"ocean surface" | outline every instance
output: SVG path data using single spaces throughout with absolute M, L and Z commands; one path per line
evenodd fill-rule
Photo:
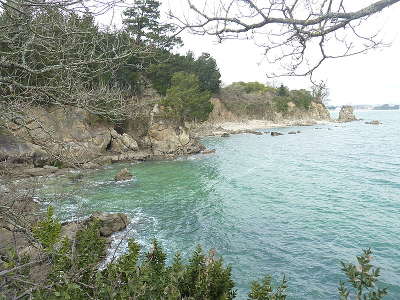
M 135 239 L 147 250 L 152 239 L 159 239 L 170 258 L 178 250 L 187 258 L 198 243 L 206 249 L 215 249 L 232 268 L 239 299 L 246 299 L 251 281 L 258 279 L 269 273 L 278 281 L 285 275 L 289 282 L 288 299 L 338 299 L 337 289 L 339 281 L 346 279 L 341 270 L 340 261 L 355 262 L 355 256 L 371 246 L 374 254 L 374 264 L 381 267 L 381 285 L 389 288 L 388 300 L 400 299 L 400 111 L 356 111 L 356 115 L 366 120 L 349 123 L 273 129 L 284 133 L 300 129 L 300 134 L 279 136 L 243 134 L 226 138 L 214 137 L 204 138 L 203 143 L 209 148 L 215 148 L 217 153 L 209 155 L 196 155 L 172 161 L 147 162 L 139 164 L 118 164 L 87 174 L 81 182 L 74 182 L 67 178 L 51 178 L 41 193 L 52 200 L 54 194 L 64 193 L 63 200 L 55 203 L 61 218 L 66 219 L 86 215 L 94 211 L 123 212 L 131 216 L 132 222 L 126 235 Z M 113 179 L 116 172 L 126 167 L 136 175 L 135 180 L 116 184 Z M 376 119 L 384 123 L 379 126 L 367 125 L 363 122 Z M 124 245 L 117 251 L 124 252 Z

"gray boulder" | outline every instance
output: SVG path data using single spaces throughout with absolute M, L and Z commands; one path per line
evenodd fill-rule
M 99 228 L 101 236 L 108 237 L 112 235 L 113 233 L 118 232 L 123 230 L 127 227 L 128 223 L 128 218 L 126 214 L 118 213 L 110 214 L 98 212 L 96 212 L 92 214 L 92 215 L 89 219 L 89 221 L 98 221 L 100 224 L 100 228 Z

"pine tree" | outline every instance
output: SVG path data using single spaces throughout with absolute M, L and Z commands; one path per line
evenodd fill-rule
M 127 31 L 139 46 L 141 44 L 154 46 L 158 48 L 169 50 L 178 45 L 183 44 L 180 38 L 173 35 L 176 28 L 170 24 L 163 24 L 160 20 L 160 9 L 161 3 L 156 0 L 137 0 L 133 7 L 126 9 L 123 13 L 124 16 L 123 23 L 126 27 Z

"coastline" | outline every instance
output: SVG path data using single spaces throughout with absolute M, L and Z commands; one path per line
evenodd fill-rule
M 266 129 L 284 127 L 308 126 L 311 126 L 321 124 L 325 124 L 330 123 L 329 121 L 311 120 L 304 121 L 300 121 L 296 120 L 297 121 L 278 122 L 278 123 L 270 121 L 264 120 L 246 120 L 248 121 L 236 122 L 226 122 L 215 125 L 228 130 L 236 131 L 234 130 L 247 130 Z
M 259 120 L 255 119 L 253 120 L 233 121 L 214 123 L 205 123 L 192 129 L 195 136 L 199 138 L 207 136 L 218 136 L 227 133 L 231 134 L 252 133 L 256 132 L 257 130 L 279 128 L 297 127 L 306 126 L 310 126 L 334 123 L 330 120 L 297 120 L 281 122 L 276 122 L 265 120 Z

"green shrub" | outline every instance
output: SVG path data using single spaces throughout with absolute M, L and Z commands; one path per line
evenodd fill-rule
M 388 294 L 387 288 L 382 288 L 377 287 L 377 282 L 380 275 L 380 268 L 376 268 L 371 264 L 372 256 L 372 251 L 369 249 L 363 250 L 363 254 L 357 257 L 358 265 L 342 262 L 342 270 L 346 275 L 351 286 L 351 288 L 347 288 L 343 282 L 340 282 L 339 293 L 341 300 L 355 299 L 372 300 L 379 300 Z
M 61 232 L 61 225 L 59 221 L 54 217 L 54 208 L 50 205 L 47 210 L 47 213 L 45 218 L 37 223 L 33 228 L 33 234 L 35 238 L 37 238 L 47 252 L 52 252 L 57 242 L 59 241 Z
M 275 89 L 258 82 L 235 82 L 230 85 L 231 86 L 226 87 L 226 89 L 236 89 L 241 90 L 245 93 L 247 94 L 256 93 L 262 94 L 267 92 L 271 92 L 275 91 Z
M 294 90 L 290 91 L 290 95 L 291 101 L 295 103 L 297 107 L 305 109 L 309 109 L 312 101 L 313 101 L 314 98 L 313 97 L 309 91 L 302 89 L 300 90 Z
M 172 85 L 167 91 L 166 97 L 160 103 L 165 106 L 168 114 L 180 120 L 185 121 L 193 120 L 202 121 L 206 120 L 213 107 L 209 100 L 210 100 L 211 94 L 206 91 L 201 91 L 200 87 L 200 83 L 196 75 L 183 72 L 176 72 L 172 78 Z
M 272 276 L 266 276 L 260 283 L 256 281 L 252 283 L 251 287 L 251 291 L 248 296 L 250 300 L 285 300 L 287 296 L 286 293 L 287 285 L 287 281 L 285 277 L 283 278 L 281 283 L 275 289 L 272 282 Z
M 277 95 L 281 97 L 284 97 L 289 96 L 289 89 L 285 86 L 282 84 L 281 85 L 277 90 Z
M 278 112 L 283 113 L 287 113 L 289 108 L 288 105 L 289 101 L 290 103 L 290 98 L 288 97 L 283 97 L 277 96 L 273 98 L 274 105 L 275 107 Z

